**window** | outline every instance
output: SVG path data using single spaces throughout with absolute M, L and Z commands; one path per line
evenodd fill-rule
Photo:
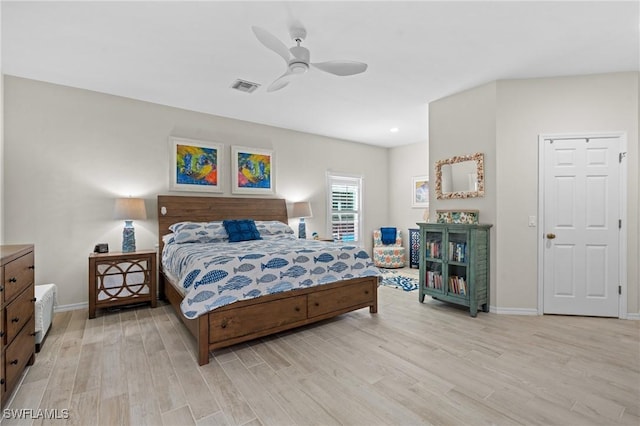
M 361 197 L 362 177 L 338 175 L 329 173 L 328 178 L 329 210 L 328 215 L 330 222 L 329 231 L 335 240 L 348 241 L 360 241 L 361 217 Z

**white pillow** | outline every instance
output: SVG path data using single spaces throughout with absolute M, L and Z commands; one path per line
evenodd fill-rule
M 256 227 L 260 233 L 261 236 L 269 236 L 289 234 L 294 234 L 294 232 L 289 225 L 279 221 L 255 221 Z
M 180 222 L 169 226 L 169 228 L 175 235 L 175 241 L 177 244 L 188 243 L 210 243 L 223 242 L 228 240 L 228 235 L 223 225 L 222 221 L 214 221 L 210 222 Z

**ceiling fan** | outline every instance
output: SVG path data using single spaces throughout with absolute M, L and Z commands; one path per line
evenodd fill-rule
M 367 68 L 367 64 L 359 62 L 342 60 L 335 60 L 317 63 L 310 63 L 310 51 L 301 45 L 307 34 L 305 29 L 301 26 L 293 26 L 290 30 L 290 36 L 297 45 L 288 49 L 281 41 L 265 29 L 256 26 L 252 26 L 252 30 L 259 41 L 266 47 L 281 56 L 285 61 L 287 68 L 284 74 L 271 83 L 267 89 L 268 92 L 276 91 L 285 87 L 296 77 L 307 72 L 310 66 L 312 66 L 318 69 L 339 76 L 346 76 L 358 74 L 364 72 Z

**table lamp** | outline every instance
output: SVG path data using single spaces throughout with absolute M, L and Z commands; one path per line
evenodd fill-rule
M 135 239 L 135 231 L 133 225 L 133 220 L 144 220 L 147 218 L 144 200 L 140 198 L 117 198 L 115 206 L 115 218 L 125 220 L 125 225 L 123 231 L 122 253 L 134 252 L 136 250 Z
M 299 223 L 299 227 L 298 231 L 300 239 L 306 239 L 306 227 L 305 223 L 304 218 L 308 217 L 312 217 L 312 214 L 310 204 L 307 200 L 302 202 L 297 202 L 293 203 L 292 218 L 300 218 Z

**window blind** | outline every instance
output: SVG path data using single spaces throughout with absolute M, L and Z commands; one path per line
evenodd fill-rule
M 329 175 L 329 182 L 331 228 L 330 232 L 335 240 L 348 241 L 359 241 L 361 179 L 341 176 Z

